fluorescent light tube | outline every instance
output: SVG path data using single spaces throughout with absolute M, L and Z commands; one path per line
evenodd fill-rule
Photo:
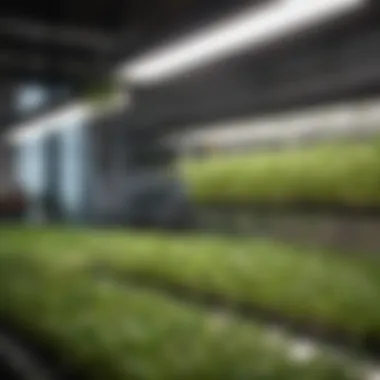
M 123 66 L 119 72 L 121 78 L 132 83 L 152 83 L 169 78 L 212 62 L 217 61 L 246 49 L 265 44 L 286 34 L 298 31 L 306 27 L 324 20 L 333 18 L 357 9 L 368 0 L 283 0 L 272 4 L 262 5 L 261 7 L 255 6 L 245 10 L 238 15 L 223 22 L 219 22 L 173 44 L 150 53 Z
M 6 139 L 12 144 L 22 143 L 23 141 L 33 139 L 43 135 L 68 128 L 74 128 L 80 123 L 84 123 L 103 114 L 127 105 L 128 99 L 122 94 L 117 94 L 114 98 L 110 99 L 102 108 L 90 102 L 74 102 L 56 111 L 30 121 L 22 123 L 20 125 L 12 127 L 6 136 Z
M 297 111 L 287 112 L 273 116 L 232 120 L 227 122 L 191 126 L 188 133 L 176 134 L 169 138 L 171 142 L 177 146 L 181 146 L 184 151 L 205 147 L 212 149 L 225 149 L 237 147 L 248 144 L 261 144 L 267 142 L 290 142 L 305 138 L 311 135 L 320 136 L 341 136 L 360 133 L 365 134 L 378 134 L 380 130 L 380 98 L 363 101 L 351 102 L 319 107 L 314 107 Z

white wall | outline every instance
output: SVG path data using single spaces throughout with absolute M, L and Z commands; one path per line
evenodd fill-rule
M 26 141 L 25 143 L 18 147 L 15 160 L 16 177 L 22 187 L 28 196 L 38 196 L 44 191 L 45 178 L 42 149 L 43 145 L 43 138 L 39 138 L 30 141 Z
M 83 204 L 84 190 L 84 184 L 87 167 L 89 164 L 87 161 L 85 138 L 85 126 L 78 121 L 70 128 L 57 132 L 60 138 L 60 147 L 59 154 L 61 179 L 59 179 L 60 185 L 59 199 L 61 203 L 63 211 L 68 218 L 75 218 L 80 212 Z M 44 148 L 44 135 L 27 140 L 17 146 L 16 165 L 16 176 L 28 196 L 35 199 L 43 196 L 45 189 L 47 172 L 45 172 L 43 148 Z M 38 212 L 35 208 L 31 214 Z

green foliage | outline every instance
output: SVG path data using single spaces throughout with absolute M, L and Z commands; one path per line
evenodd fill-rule
M 94 262 L 100 262 L 106 267 L 118 273 L 143 275 L 164 283 L 176 284 L 193 292 L 217 294 L 230 304 L 240 301 L 272 311 L 301 322 L 321 325 L 344 331 L 352 337 L 353 343 L 360 344 L 363 338 L 370 334 L 380 340 L 380 273 L 378 260 L 372 259 L 361 260 L 328 254 L 313 250 L 299 249 L 265 240 L 234 239 L 206 236 L 168 236 L 156 234 L 129 234 L 116 232 L 53 230 L 25 230 L 24 232 L 8 231 L 8 237 L 4 252 L 21 252 L 27 249 L 36 257 L 47 257 L 53 262 L 65 262 L 84 267 Z
M 155 266 L 159 262 L 148 256 L 154 251 L 156 241 L 161 248 L 171 248 L 171 252 L 179 250 L 181 241 L 149 236 L 144 239 L 130 237 L 125 240 L 119 235 L 99 233 L 96 238 L 92 233 L 54 230 L 32 230 L 16 231 L 9 229 L 0 231 L 7 234 L 7 240 L 0 253 L 0 312 L 10 314 L 15 322 L 27 327 L 34 335 L 48 340 L 61 354 L 63 361 L 75 367 L 85 367 L 87 377 L 96 380 L 112 379 L 117 380 L 134 379 L 138 380 L 205 379 L 225 380 L 261 379 L 338 380 L 359 379 L 358 367 L 351 362 L 334 359 L 326 353 L 319 353 L 310 360 L 296 361 L 289 356 L 287 337 L 275 342 L 269 339 L 269 332 L 252 324 L 241 323 L 225 315 L 204 312 L 197 308 L 174 302 L 153 292 L 135 290 L 107 281 L 94 280 L 86 269 L 90 261 L 95 259 L 101 251 L 110 264 L 121 265 L 126 269 L 139 262 L 138 258 L 141 254 Z M 210 249 L 210 254 L 221 244 L 201 239 L 192 248 Z M 186 252 L 178 252 L 177 264 L 187 257 Z M 196 269 L 201 260 L 200 256 L 195 256 L 192 271 Z M 121 251 L 131 259 L 123 261 Z M 130 256 L 125 254 L 125 249 L 132 252 Z
M 183 163 L 182 167 L 192 195 L 197 202 L 209 204 L 237 204 L 241 203 L 283 205 L 301 202 L 325 205 L 330 204 L 352 206 L 380 206 L 380 150 L 377 142 L 373 143 L 328 145 L 302 149 L 233 156 L 221 156 L 200 160 L 193 160 Z

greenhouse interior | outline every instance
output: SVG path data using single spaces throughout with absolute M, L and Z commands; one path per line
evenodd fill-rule
M 107 1 L 58 0 L 53 3 L 11 1 L 0 6 L 0 376 L 12 380 L 380 380 L 380 1 L 374 0 L 204 0 Z

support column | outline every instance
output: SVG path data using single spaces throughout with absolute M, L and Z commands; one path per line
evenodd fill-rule
M 48 135 L 44 138 L 43 147 L 43 157 L 45 178 L 45 182 L 43 200 L 44 211 L 49 221 L 58 221 L 62 219 L 62 205 L 60 197 L 61 179 L 62 178 L 61 171 L 62 166 L 61 163 L 62 156 L 61 155 L 61 136 L 56 133 Z
M 14 187 L 15 183 L 14 173 L 13 168 L 13 162 L 12 151 L 11 147 L 4 143 L 0 143 L 0 195 L 9 193 Z

